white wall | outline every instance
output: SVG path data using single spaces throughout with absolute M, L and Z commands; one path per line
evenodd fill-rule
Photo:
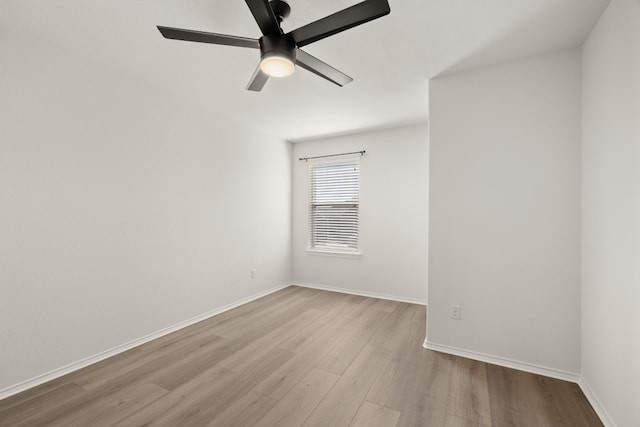
M 383 295 L 393 298 L 421 302 L 426 302 L 427 258 L 427 224 L 425 220 L 428 213 L 427 188 L 428 146 L 426 125 L 420 125 L 331 138 L 315 141 L 293 143 L 293 248 L 294 282 L 344 289 L 364 294 Z M 297 158 L 364 150 L 367 150 L 361 161 L 360 178 L 360 243 L 362 256 L 358 259 L 314 255 L 307 253 L 308 241 L 308 164 Z
M 208 114 L 162 92 L 51 46 L 5 34 L 0 40 L 0 292 L 0 390 L 282 284 L 291 279 L 290 228 L 291 213 L 290 146 L 284 141 L 276 140 Z M 250 269 L 257 269 L 257 279 L 251 280 Z
M 640 426 L 640 108 L 640 2 L 632 0 L 613 0 L 588 38 L 583 48 L 583 85 L 582 214 L 582 281 L 582 370 L 584 382 L 608 414 L 604 416 L 619 426 Z
M 430 83 L 430 186 L 428 347 L 495 361 L 560 377 L 573 378 L 580 370 L 580 52 L 575 49 L 433 79 Z M 462 320 L 450 319 L 450 304 L 462 305 Z

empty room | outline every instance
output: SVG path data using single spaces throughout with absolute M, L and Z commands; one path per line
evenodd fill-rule
M 0 4 L 0 426 L 230 426 L 435 427 L 568 426 L 640 427 L 640 0 L 286 0 L 88 1 L 2 0 Z

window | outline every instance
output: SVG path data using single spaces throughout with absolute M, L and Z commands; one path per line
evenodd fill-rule
M 354 160 L 344 160 L 330 163 L 324 162 L 310 163 L 310 216 L 309 251 L 354 254 L 359 254 L 359 220 L 359 159 Z

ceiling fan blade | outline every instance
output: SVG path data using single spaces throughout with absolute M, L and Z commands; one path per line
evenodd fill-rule
M 166 39 L 171 39 L 207 43 L 214 44 L 234 46 L 252 48 L 260 48 L 258 39 L 249 38 L 205 32 L 175 28 L 160 26 L 156 27 Z
M 294 39 L 298 47 L 304 46 L 332 35 L 362 24 L 390 13 L 389 5 L 387 0 L 366 0 L 362 2 L 292 31 L 289 33 Z
M 297 48 L 296 55 L 296 63 L 303 68 L 338 85 L 343 86 L 354 80 L 352 78 L 311 55 Z
M 270 5 L 268 0 L 245 0 L 263 35 L 282 34 L 282 31 L 275 15 Z
M 262 72 L 259 64 L 246 88 L 246 90 L 254 91 L 258 92 L 262 90 L 267 81 L 269 77 L 266 73 Z

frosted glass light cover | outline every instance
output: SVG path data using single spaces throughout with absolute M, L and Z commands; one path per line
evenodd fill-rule
M 290 75 L 295 71 L 295 66 L 293 62 L 289 59 L 285 57 L 281 56 L 267 56 L 262 59 L 260 63 L 260 67 L 263 72 L 272 77 L 285 77 Z

